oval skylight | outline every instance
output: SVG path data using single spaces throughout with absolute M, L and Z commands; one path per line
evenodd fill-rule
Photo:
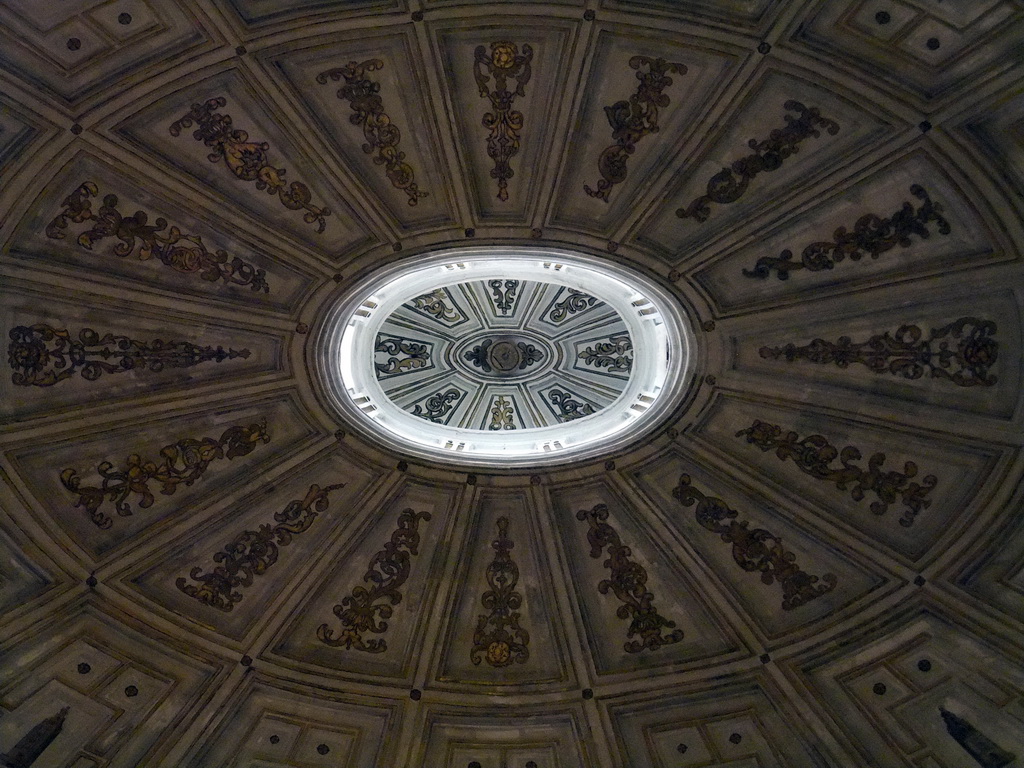
M 640 274 L 593 257 L 545 248 L 479 247 L 444 251 L 410 266 L 392 265 L 352 288 L 333 309 L 318 345 L 325 358 L 321 377 L 333 404 L 346 419 L 358 423 L 390 448 L 410 456 L 495 469 L 566 462 L 608 452 L 639 437 L 675 406 L 692 367 L 690 331 L 684 315 L 666 291 Z

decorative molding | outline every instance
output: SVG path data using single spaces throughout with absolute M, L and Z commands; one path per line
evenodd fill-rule
M 565 291 L 565 297 L 552 303 L 548 317 L 551 322 L 558 324 L 567 319 L 570 315 L 583 312 L 597 305 L 598 299 L 581 291 L 570 288 L 562 288 L 554 299 L 558 299 Z
M 178 589 L 203 604 L 229 613 L 243 597 L 241 589 L 252 585 L 255 577 L 264 575 L 278 560 L 280 548 L 289 545 L 295 536 L 308 530 L 319 514 L 327 510 L 329 493 L 346 485 L 342 483 L 322 487 L 315 484 L 310 486 L 304 498 L 291 501 L 283 510 L 274 514 L 275 525 L 263 524 L 256 530 L 245 530 L 212 556 L 217 564 L 211 573 L 204 573 L 201 567 L 192 567 L 189 577 L 200 584 L 191 584 L 182 576 L 175 581 Z
M 809 108 L 792 99 L 784 103 L 784 110 L 796 112 L 799 116 L 785 115 L 786 124 L 783 128 L 772 130 L 766 140 L 749 139 L 748 145 L 754 152 L 724 168 L 708 181 L 705 195 L 697 197 L 689 206 L 677 210 L 676 215 L 681 218 L 693 218 L 698 222 L 706 222 L 710 215 L 710 203 L 728 204 L 736 201 L 745 193 L 750 183 L 759 173 L 774 171 L 781 167 L 787 158 L 798 152 L 800 143 L 809 138 L 817 138 L 821 135 L 819 129 L 823 129 L 830 135 L 837 135 L 840 126 L 830 119 L 821 117 L 819 110 L 813 107 Z
M 514 420 L 515 412 L 513 402 L 504 396 L 497 396 L 493 402 L 490 413 L 490 422 L 488 428 L 490 431 L 511 430 L 517 429 Z
M 904 248 L 912 246 L 911 234 L 926 240 L 931 235 L 927 223 L 936 222 L 938 234 L 947 235 L 952 231 L 948 222 L 942 215 L 943 208 L 932 201 L 923 186 L 915 184 L 910 187 L 911 194 L 924 202 L 915 210 L 911 202 L 905 201 L 899 210 L 884 219 L 870 213 L 863 215 L 856 221 L 852 232 L 841 226 L 833 232 L 833 241 L 814 242 L 803 249 L 800 262 L 792 262 L 793 252 L 787 249 L 782 251 L 778 257 L 760 257 L 752 270 L 742 269 L 743 275 L 752 278 L 768 278 L 772 269 L 776 270 L 778 280 L 788 280 L 791 272 L 803 269 L 813 272 L 832 269 L 837 264 L 848 258 L 852 261 L 859 261 L 865 254 L 874 259 L 897 246 Z
M 46 228 L 46 235 L 52 239 L 65 239 L 69 223 L 93 222 L 92 227 L 78 235 L 77 244 L 91 251 L 94 244 L 112 235 L 121 241 L 112 247 L 114 255 L 124 258 L 135 253 L 136 260 L 147 261 L 155 257 L 162 263 L 180 273 L 196 275 L 206 281 L 250 287 L 252 291 L 270 293 L 263 269 L 259 269 L 237 257 L 232 257 L 224 250 L 208 251 L 199 236 L 184 234 L 174 225 L 165 235 L 160 233 L 168 226 L 168 221 L 160 216 L 150 225 L 148 214 L 140 210 L 126 218 L 117 210 L 118 198 L 115 194 L 105 195 L 98 213 L 92 211 L 90 198 L 98 195 L 98 187 L 93 181 L 85 181 L 61 202 L 62 209 Z
M 758 354 L 765 359 L 784 359 L 790 362 L 801 359 L 820 364 L 832 363 L 843 369 L 854 363 L 863 365 L 876 374 L 886 373 L 912 380 L 919 379 L 927 372 L 930 378 L 943 380 L 962 387 L 995 385 L 997 377 L 988 373 L 998 359 L 998 342 L 993 337 L 998 328 L 994 322 L 971 317 L 962 317 L 940 328 L 931 330 L 927 339 L 922 340 L 922 330 L 916 325 L 901 325 L 892 335 L 888 332 L 874 335 L 862 342 L 852 342 L 850 337 L 842 336 L 834 343 L 818 338 L 803 347 L 790 343 L 780 347 L 761 347 Z
M 393 607 L 401 602 L 402 596 L 399 589 L 409 577 L 411 557 L 417 555 L 420 538 L 417 528 L 420 520 L 429 521 L 432 517 L 427 511 L 415 512 L 410 507 L 399 513 L 397 527 L 383 549 L 374 555 L 363 578 L 364 583 L 373 584 L 369 589 L 356 585 L 349 596 L 343 598 L 342 603 L 334 606 L 333 613 L 341 622 L 343 628 L 338 635 L 325 623 L 318 628 L 317 636 L 320 641 L 330 646 L 381 654 L 388 649 L 385 638 L 364 639 L 363 633 L 384 634 L 389 626 L 387 620 L 393 615 Z
M 24 386 L 52 386 L 73 377 L 77 371 L 87 381 L 94 381 L 102 375 L 138 370 L 160 371 L 166 368 L 185 368 L 204 362 L 249 357 L 249 349 L 238 350 L 207 346 L 203 347 L 184 341 L 163 341 L 141 342 L 122 335 L 107 333 L 102 336 L 90 328 L 80 329 L 77 340 L 72 340 L 69 330 L 42 324 L 16 326 L 9 331 L 10 341 L 8 352 L 13 384 Z
M 213 150 L 206 157 L 212 164 L 222 160 L 230 172 L 241 181 L 255 181 L 256 188 L 277 196 L 284 207 L 290 210 L 305 210 L 304 223 L 317 224 L 317 233 L 324 233 L 327 217 L 332 213 L 328 207 L 317 207 L 311 204 L 311 193 L 306 185 L 293 180 L 289 185 L 285 178 L 286 170 L 270 165 L 267 155 L 270 148 L 268 142 L 250 142 L 247 131 L 233 128 L 231 116 L 214 111 L 226 105 L 225 97 L 214 97 L 203 103 L 194 103 L 188 113 L 168 127 L 170 134 L 176 138 L 185 129 L 197 125 L 192 137 Z
M 133 512 L 127 497 L 132 493 L 139 497 L 137 504 L 140 509 L 150 508 L 156 499 L 148 484 L 152 480 L 161 484 L 160 494 L 173 495 L 180 484 L 190 486 L 200 479 L 213 461 L 225 458 L 231 459 L 251 453 L 261 441 L 265 444 L 271 442 L 265 420 L 245 426 L 233 426 L 225 430 L 219 439 L 209 438 L 183 438 L 161 449 L 159 463 L 143 459 L 137 454 L 128 455 L 123 470 L 115 470 L 113 464 L 105 460 L 96 467 L 102 479 L 100 486 L 81 486 L 82 479 L 75 469 L 68 468 L 61 471 L 60 479 L 65 488 L 78 496 L 74 506 L 85 508 L 93 522 L 102 529 L 111 528 L 112 519 L 99 510 L 106 501 L 113 503 L 119 516 L 131 516 Z
M 618 534 L 606 521 L 609 515 L 607 504 L 600 503 L 589 510 L 583 509 L 576 512 L 577 520 L 589 522 L 587 537 L 591 547 L 590 556 L 598 559 L 606 546 L 608 557 L 603 564 L 611 571 L 611 577 L 598 582 L 598 590 L 602 595 L 612 591 L 622 604 L 615 612 L 620 619 L 631 619 L 626 638 L 640 638 L 627 640 L 623 647 L 627 653 L 637 653 L 647 649 L 654 650 L 662 646 L 681 642 L 685 633 L 680 629 L 673 629 L 676 623 L 661 616 L 653 605 L 655 597 L 646 587 L 648 575 L 644 567 L 630 559 L 631 551 L 629 547 L 622 544 Z M 667 634 L 663 634 L 663 628 L 672 629 Z
M 636 77 L 639 82 L 636 93 L 630 96 L 628 101 L 622 100 L 603 108 L 612 130 L 613 144 L 604 149 L 598 159 L 598 168 L 602 178 L 597 184 L 596 190 L 585 184 L 583 189 L 587 195 L 608 202 L 611 188 L 627 178 L 627 161 L 635 151 L 637 143 L 647 135 L 658 132 L 659 108 L 666 108 L 671 100 L 662 91 L 674 82 L 667 73 L 686 74 L 686 66 L 679 63 L 670 63 L 662 58 L 653 59 L 640 55 L 630 57 L 629 67 L 636 71 Z
M 811 435 L 801 440 L 795 430 L 784 433 L 781 427 L 754 419 L 751 426 L 736 433 L 736 437 L 745 436 L 746 442 L 755 445 L 764 452 L 774 449 L 776 456 L 782 460 L 791 459 L 802 472 L 818 479 L 833 482 L 840 491 L 851 485 L 850 494 L 855 501 L 861 501 L 868 491 L 878 498 L 869 507 L 875 515 L 883 515 L 897 499 L 906 507 L 899 521 L 900 525 L 910 528 L 919 512 L 931 505 L 931 500 L 924 497 L 938 484 L 935 475 L 925 475 L 920 484 L 908 481 L 918 474 L 917 464 L 906 461 L 902 473 L 894 470 L 884 472 L 880 469 L 886 458 L 884 453 L 875 453 L 869 458 L 867 470 L 853 464 L 863 456 L 856 447 L 848 446 L 839 451 L 822 435 Z M 838 468 L 829 465 L 838 457 L 842 467 Z
M 326 84 L 329 78 L 337 82 L 344 78 L 346 84 L 337 91 L 338 98 L 349 102 L 353 112 L 349 119 L 354 125 L 361 125 L 366 142 L 362 146 L 363 152 L 371 156 L 374 164 L 384 166 L 386 174 L 392 185 L 407 194 L 409 206 L 416 206 L 420 198 L 425 197 L 428 193 L 419 189 L 414 179 L 414 170 L 406 160 L 406 154 L 398 149 L 401 133 L 385 112 L 380 94 L 380 84 L 366 77 L 366 73 L 382 69 L 385 63 L 378 59 L 371 59 L 358 63 L 352 60 L 343 67 L 322 72 L 315 77 L 319 84 Z
M 398 375 L 428 368 L 433 367 L 431 358 L 432 348 L 431 344 L 404 338 L 388 337 L 378 334 L 374 348 L 375 356 L 374 364 L 378 379 L 388 376 Z M 377 362 L 375 353 L 383 353 L 388 356 L 385 362 Z
M 571 392 L 553 388 L 548 394 L 548 400 L 558 408 L 555 414 L 560 422 L 570 421 L 594 414 L 596 410 L 591 404 L 580 400 L 576 400 Z
M 626 333 L 609 337 L 607 340 L 598 342 L 578 353 L 577 357 L 586 365 L 613 372 L 622 372 L 627 373 L 632 370 L 633 358 L 633 349 L 630 336 Z
M 464 358 L 487 373 L 506 374 L 525 369 L 544 358 L 544 352 L 528 342 L 503 339 L 494 339 L 488 338 L 464 353 Z
M 435 423 L 446 424 L 457 403 L 461 398 L 463 393 L 456 389 L 452 388 L 445 391 L 439 391 L 427 398 L 422 405 L 416 404 L 411 411 L 413 415 Z
M 761 582 L 769 586 L 777 581 L 783 590 L 782 610 L 793 610 L 833 590 L 838 582 L 834 574 L 827 573 L 820 577 L 808 574 L 799 568 L 794 554 L 784 549 L 780 538 L 765 529 L 749 529 L 749 521 L 736 522 L 738 514 L 721 499 L 707 496 L 692 486 L 690 477 L 683 473 L 672 495 L 686 507 L 696 504 L 695 514 L 698 524 L 721 537 L 724 542 L 732 544 L 732 554 L 736 563 L 745 571 L 761 573 Z
M 482 657 L 491 667 L 504 667 L 514 663 L 523 664 L 529 659 L 529 633 L 519 625 L 522 594 L 515 590 L 519 576 L 518 568 L 509 554 L 514 545 L 508 535 L 509 520 L 506 516 L 497 519 L 498 536 L 491 544 L 496 553 L 494 559 L 487 567 L 486 576 L 490 589 L 483 594 L 481 601 L 488 614 L 479 615 L 470 656 L 473 664 L 479 665 Z
M 521 54 L 517 45 L 507 40 L 490 43 L 490 53 L 482 44 L 476 48 L 474 54 L 474 75 L 481 97 L 489 99 L 493 110 L 484 114 L 481 124 L 490 131 L 487 140 L 487 154 L 495 163 L 489 175 L 498 182 L 498 199 L 505 202 L 508 198 L 508 180 L 514 176 L 510 161 L 520 150 L 520 134 L 524 125 L 523 113 L 512 108 L 515 98 L 525 96 L 525 87 L 531 77 L 531 63 L 534 49 L 528 44 L 523 44 Z M 515 91 L 507 89 L 510 78 L 516 82 Z M 494 89 L 490 87 L 490 78 L 494 77 Z

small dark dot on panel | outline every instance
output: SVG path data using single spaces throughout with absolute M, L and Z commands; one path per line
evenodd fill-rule
M 926 580 L 920 575 L 915 577 L 913 584 L 919 587 L 924 586 Z
M 125 695 L 130 698 L 138 695 L 139 691 L 137 687 L 133 685 L 130 685 L 125 688 Z
M 932 124 L 926 120 L 919 123 L 919 128 L 923 134 L 932 129 Z
M 533 760 L 529 761 L 525 764 L 525 768 L 537 768 L 537 763 Z
M 477 476 L 474 474 L 468 474 L 466 481 L 467 485 L 471 486 L 475 486 L 477 483 Z
M 274 734 L 269 737 L 269 740 L 271 744 L 276 744 L 280 742 L 280 738 L 278 735 Z
M 470 238 L 475 237 L 475 229 L 473 228 L 465 228 L 464 233 L 465 237 Z
M 321 755 L 325 755 L 329 753 L 330 749 L 328 745 L 321 743 L 316 748 L 317 752 Z
M 410 692 L 410 698 L 415 701 L 420 700 L 422 696 L 422 692 L 418 689 L 412 689 Z
M 347 434 L 345 430 L 341 429 L 335 431 L 334 436 L 338 441 L 344 440 Z
M 887 690 L 886 686 L 882 683 L 876 683 L 872 689 L 875 694 L 880 696 L 885 694 Z
M 582 697 L 587 700 L 592 699 L 594 695 L 592 689 L 588 688 L 584 688 L 582 692 Z
M 717 381 L 716 377 L 711 374 L 705 375 L 705 382 L 709 385 L 715 385 Z
M 397 466 L 397 470 L 403 472 L 407 471 L 409 466 L 407 462 L 403 460 L 398 462 Z
M 618 249 L 619 246 L 617 242 L 613 241 L 608 241 L 606 248 L 610 253 L 615 253 Z
M 482 768 L 480 763 L 477 761 L 472 761 L 468 764 L 467 768 Z
M 73 37 L 67 40 L 66 45 L 69 50 L 75 51 L 81 49 L 81 39 Z
M 235 48 L 236 55 L 241 56 L 245 55 L 247 53 L 247 49 L 245 45 L 240 45 Z
M 738 744 L 742 741 L 742 736 L 738 733 L 732 733 L 729 737 L 729 741 L 733 744 Z
M 412 13 L 411 17 L 414 22 L 418 22 L 423 21 L 424 15 L 423 11 L 417 11 Z
M 248 655 L 243 655 L 240 660 L 240 664 L 243 666 L 250 666 L 254 660 Z
M 615 462 L 613 460 L 609 460 L 604 463 L 605 470 L 610 471 L 614 470 L 616 466 Z
M 686 753 L 688 749 L 688 746 L 684 743 L 679 743 L 677 746 L 677 751 L 682 754 Z
M 678 282 L 681 278 L 681 273 L 676 270 L 671 270 L 668 275 L 668 280 L 673 283 Z
M 674 440 L 678 438 L 680 433 L 678 429 L 674 427 L 670 427 L 666 433 L 670 440 Z
M 309 332 L 309 327 L 306 323 L 300 322 L 296 326 L 296 332 L 300 334 L 305 334 Z
M 543 236 L 543 230 L 540 228 L 533 228 L 531 231 L 531 236 L 535 239 L 541 239 Z
M 878 24 L 882 25 L 887 24 L 891 21 L 891 16 L 888 12 L 884 11 L 880 11 L 875 14 L 875 20 Z
M 79 674 L 88 674 L 91 670 L 91 665 L 85 662 L 77 664 L 77 670 Z
M 129 25 L 133 22 L 133 18 L 130 13 L 124 12 L 118 15 L 117 19 L 119 24 L 124 25 Z
M 926 42 L 926 47 L 930 50 L 938 50 L 941 44 L 938 38 L 929 38 Z
M 98 581 L 94 575 L 90 575 L 86 580 L 86 584 L 91 588 L 94 588 L 98 585 Z
M 595 10 L 589 9 L 584 12 L 583 16 L 584 20 L 591 21 L 595 19 L 596 15 Z
M 79 135 L 84 131 L 81 125 L 75 122 L 70 129 L 73 135 Z
M 770 52 L 772 47 L 768 42 L 762 42 L 758 45 L 757 50 L 760 54 L 765 55 Z
M 917 664 L 917 668 L 922 672 L 928 672 L 932 669 L 932 665 L 929 659 L 920 659 Z
M 403 245 L 399 242 L 395 242 L 392 247 L 394 252 L 399 252 L 403 250 Z
M 337 283 L 339 283 L 343 282 L 344 278 L 342 274 L 340 273 L 336 273 L 332 276 L 332 280 Z
M 537 475 L 531 475 L 530 480 L 531 484 L 536 485 L 540 485 L 542 481 L 541 476 Z
M 770 662 L 771 658 L 769 654 L 765 653 L 760 656 L 759 659 L 761 663 L 766 664 Z
M 702 322 L 701 326 L 704 331 L 709 332 L 715 330 L 716 324 L 714 320 L 709 320 Z

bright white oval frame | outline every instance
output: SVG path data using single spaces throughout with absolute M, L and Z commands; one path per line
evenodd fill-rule
M 328 315 L 318 348 L 326 352 L 326 368 L 321 368 L 323 383 L 334 406 L 349 419 L 360 423 L 390 448 L 415 457 L 496 469 L 565 463 L 613 452 L 655 426 L 676 406 L 694 367 L 692 329 L 677 302 L 660 286 L 636 272 L 598 258 L 551 248 L 503 246 L 452 249 L 417 258 L 415 264 L 397 264 L 379 271 L 352 288 Z M 417 417 L 395 405 L 385 394 L 376 377 L 373 363 L 376 334 L 386 319 L 404 302 L 440 287 L 495 278 L 527 280 L 559 284 L 591 294 L 614 308 L 627 326 L 634 346 L 634 364 L 627 386 L 615 400 L 595 414 L 551 427 L 494 432 L 446 426 Z

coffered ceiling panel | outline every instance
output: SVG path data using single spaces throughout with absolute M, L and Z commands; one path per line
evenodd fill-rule
M 261 94 L 262 89 L 244 79 L 239 69 L 229 69 L 188 85 L 184 90 L 173 92 L 121 123 L 115 130 L 168 172 L 183 171 L 192 177 L 194 186 L 220 197 L 226 205 L 239 205 L 251 217 L 269 221 L 315 252 L 337 257 L 367 246 L 375 240 L 317 159 L 304 156 L 296 142 L 304 136 L 301 123 L 283 119 Z
M 374 14 L 401 11 L 407 7 L 405 0 L 293 0 L 283 5 L 279 0 L 227 0 L 236 13 L 246 22 L 256 25 L 291 19 L 302 22 L 317 14 L 345 16 L 370 13 Z
M 60 576 L 50 571 L 52 564 L 47 562 L 38 550 L 28 542 L 13 539 L 10 520 L 25 514 L 20 510 L 15 511 L 14 503 L 5 504 L 2 514 L 3 527 L 0 527 L 0 611 L 7 615 L 12 615 L 19 609 L 57 586 Z M 10 512 L 5 508 L 11 506 Z
M 7 177 L 18 162 L 26 157 L 28 148 L 44 131 L 39 118 L 32 119 L 19 108 L 16 102 L 8 98 L 0 98 L 0 179 Z

